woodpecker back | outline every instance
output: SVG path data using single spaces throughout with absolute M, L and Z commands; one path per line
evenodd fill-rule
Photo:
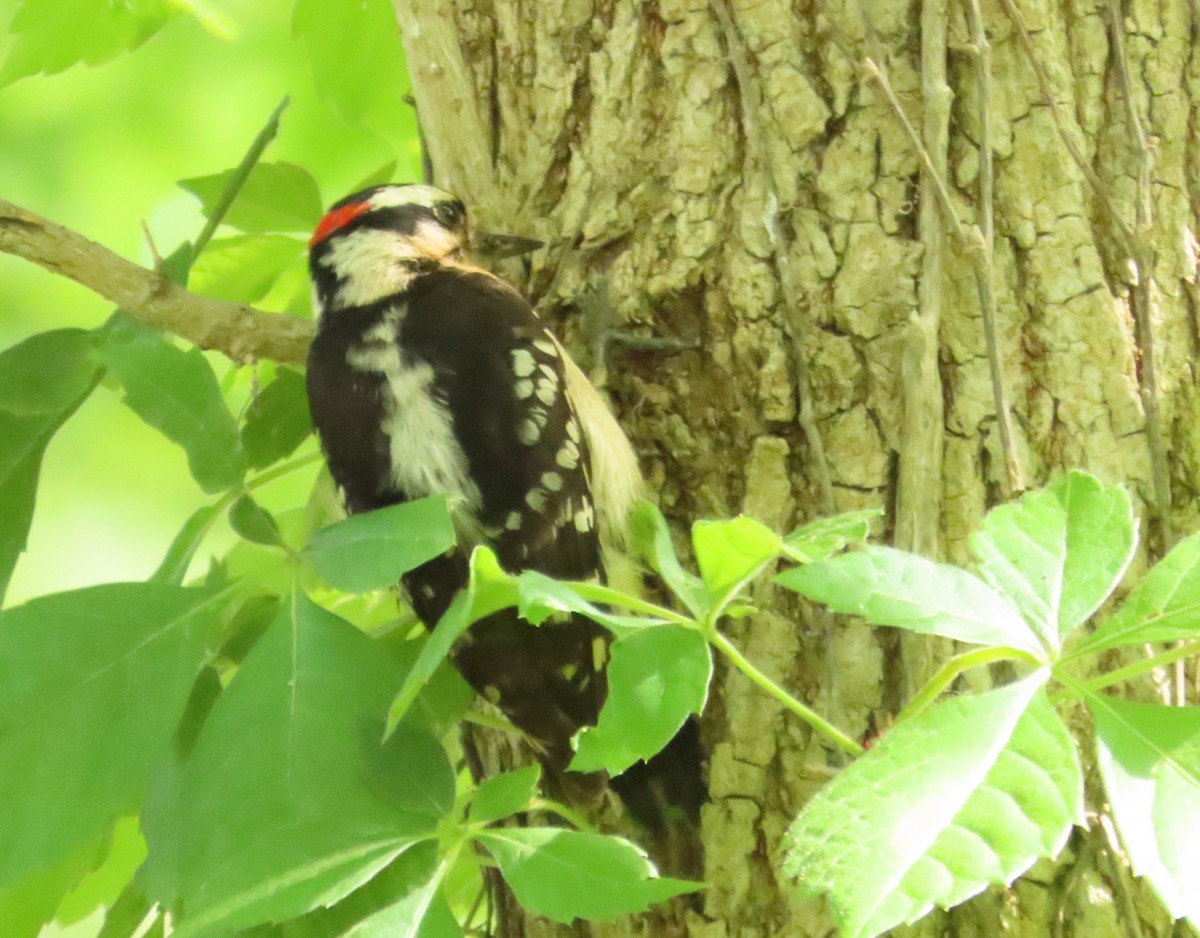
M 427 186 L 380 186 L 351 195 L 329 209 L 310 241 L 310 265 L 319 325 L 309 356 L 308 385 L 313 421 L 348 512 L 359 512 L 437 493 L 449 493 L 460 546 L 403 578 L 415 611 L 432 628 L 467 579 L 467 558 L 475 544 L 488 544 L 508 571 L 534 569 L 561 578 L 603 578 L 602 553 L 619 552 L 626 516 L 641 483 L 631 448 L 601 399 L 523 298 L 503 280 L 467 262 L 468 226 L 462 203 L 446 192 Z M 605 693 L 603 668 L 608 639 L 602 630 L 581 617 L 535 629 L 506 610 L 477 623 L 453 650 L 455 661 L 469 682 L 496 705 L 541 748 L 550 764 L 561 770 L 571 758 L 570 738 L 581 726 L 594 723 Z

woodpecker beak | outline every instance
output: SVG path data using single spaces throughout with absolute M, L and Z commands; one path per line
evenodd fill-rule
M 514 235 L 509 235 L 486 232 L 476 232 L 472 234 L 473 247 L 479 256 L 497 260 L 528 254 L 544 246 L 544 242 L 537 240 Z

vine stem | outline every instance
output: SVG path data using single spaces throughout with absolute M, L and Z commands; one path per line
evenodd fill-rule
M 1038 664 L 1037 659 L 1031 655 L 1010 647 L 986 647 L 959 655 L 946 662 L 921 690 L 896 717 L 896 724 L 915 717 L 926 709 L 959 675 L 973 668 L 1007 660 L 1018 660 Z
M 1161 653 L 1107 673 L 1077 686 L 1092 693 L 1146 674 L 1156 668 L 1200 654 L 1200 640 L 1194 640 L 1171 648 Z
M 858 756 L 864 752 L 864 748 L 828 721 L 795 698 L 748 660 L 733 643 L 716 629 L 706 629 L 706 636 L 711 644 L 719 650 L 744 674 L 756 685 L 781 703 L 790 711 L 819 732 L 831 739 L 851 755 Z
M 993 276 L 990 254 L 983 231 L 977 226 L 964 224 L 955 207 L 947 183 L 907 115 L 891 83 L 884 62 L 868 56 L 862 64 L 866 75 L 877 83 L 890 107 L 918 155 L 952 231 L 970 264 L 974 277 L 980 306 L 997 422 L 1009 496 L 1014 497 L 1026 489 L 1024 471 L 1016 447 L 1011 413 L 1004 384 L 996 318 L 996 301 L 992 282 Z

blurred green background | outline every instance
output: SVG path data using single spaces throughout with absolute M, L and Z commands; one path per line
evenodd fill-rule
M 167 23 L 139 47 L 95 66 L 73 65 L 55 74 L 30 74 L 0 88 L 0 197 L 72 228 L 145 266 L 153 263 L 143 224 L 163 256 L 198 232 L 203 222 L 199 202 L 176 182 L 233 168 L 282 97 L 291 97 L 278 134 L 263 159 L 299 163 L 315 176 L 326 205 L 373 176 L 415 181 L 420 175 L 419 145 L 396 26 L 387 0 L 222 0 L 218 3 L 135 0 L 132 8 L 160 8 Z M 28 550 L 17 565 L 8 596 L 10 605 L 40 594 L 99 582 L 143 579 L 154 570 L 176 532 L 195 509 L 211 502 L 189 477 L 183 452 L 121 405 L 119 389 L 102 387 L 53 439 L 46 455 Z M 40 331 L 66 326 L 95 328 L 111 314 L 110 305 L 82 288 L 15 257 L 0 254 L 0 348 Z M 121 3 L 99 0 L 0 0 L 0 62 L 48 60 L 74 42 L 86 45 Z M 262 492 L 265 506 L 281 511 L 303 502 L 314 473 L 308 471 Z M 224 358 L 210 358 L 235 406 L 249 394 L 253 368 L 233 369 Z M 218 530 L 196 561 L 227 548 L 233 535 Z M 282 310 L 273 293 L 258 305 Z

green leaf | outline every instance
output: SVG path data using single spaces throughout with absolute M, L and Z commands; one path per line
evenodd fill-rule
M 1095 653 L 1117 647 L 1191 639 L 1200 634 L 1200 532 L 1183 539 L 1139 581 L 1114 615 L 1107 620 L 1083 643 L 1078 652 Z
M 81 844 L 57 862 L 44 869 L 22 876 L 7 886 L 0 889 L 0 933 L 7 938 L 37 938 L 44 925 L 53 920 L 59 902 L 96 862 L 97 843 L 89 841 Z
M 0 830 L 4 830 L 4 850 L 0 852 L 0 885 L 56 861 L 80 842 L 99 835 L 117 815 L 136 810 L 154 765 L 165 756 L 196 674 L 215 637 L 218 604 L 199 591 L 161 584 L 112 584 L 44 597 L 0 614 Z
M 980 577 L 1015 604 L 1042 641 L 1052 648 L 1059 647 L 1057 619 L 1067 550 L 1067 513 L 1053 492 L 1044 490 L 1026 494 L 1017 502 L 993 508 L 987 515 L 980 530 L 971 535 L 969 543 L 972 554 L 978 559 Z
M 386 747 L 380 744 L 385 708 L 399 676 L 395 663 L 363 633 L 297 594 L 249 655 L 211 712 L 181 776 L 171 816 L 147 827 L 151 863 L 167 865 L 154 873 L 159 883 L 176 882 L 187 915 L 174 932 L 180 937 L 205 932 L 225 934 L 256 923 L 283 920 L 343 898 L 415 843 L 434 836 L 440 819 L 453 803 L 454 775 L 444 751 L 427 733 L 405 724 Z
M 100 863 L 92 870 L 64 897 L 55 914 L 56 921 L 63 926 L 83 920 L 98 908 L 112 906 L 146 856 L 145 842 L 140 832 L 137 817 L 126 817 L 118 820 L 107 841 L 107 848 Z
M 577 585 L 556 580 L 535 571 L 525 571 L 515 579 L 518 590 L 518 614 L 535 625 L 540 625 L 553 614 L 567 612 L 582 615 L 605 627 L 619 637 L 642 628 L 664 623 L 662 619 L 638 617 L 613 614 L 585 599 L 579 594 L 579 588 L 591 588 L 592 584 Z
M 1040 857 L 1053 855 L 1063 846 L 1073 824 L 1083 822 L 1082 776 L 1070 736 L 1041 691 L 1049 672 L 1041 671 L 1013 684 L 984 694 L 946 699 L 888 732 L 871 750 L 823 787 L 804 809 L 785 836 L 784 873 L 795 882 L 802 898 L 827 894 L 842 935 L 866 938 L 921 917 L 934 906 L 950 908 L 993 883 L 1008 883 Z
M 653 865 L 635 845 L 618 838 L 551 828 L 507 828 L 482 831 L 477 838 L 490 851 L 521 905 L 527 910 L 565 924 L 577 918 L 605 922 L 627 914 L 638 912 L 676 895 L 702 888 L 703 884 L 669 878 L 657 878 Z
M 100 367 L 92 355 L 97 340 L 94 333 L 78 329 L 61 329 L 36 334 L 0 353 L 0 410 L 16 416 L 55 415 L 73 407 L 84 390 L 93 386 L 99 375 Z
M 1099 764 L 1113 815 L 1134 872 L 1146 878 L 1173 916 L 1200 925 L 1200 892 L 1196 887 L 1196 874 L 1200 866 L 1200 707 L 1167 707 L 1093 695 L 1088 702 L 1095 719 Z
M 675 552 L 669 527 L 659 509 L 651 503 L 643 500 L 635 504 L 630 516 L 630 527 L 635 551 L 646 560 L 653 570 L 661 576 L 664 582 L 695 617 L 700 618 L 710 607 L 708 592 L 702 581 L 682 567 Z
M 1007 599 L 978 578 L 959 568 L 935 563 L 915 555 L 889 548 L 870 546 L 789 570 L 775 577 L 776 582 L 824 604 L 837 613 L 859 615 L 874 623 L 948 637 L 959 641 L 994 646 L 1008 646 L 1027 651 L 1040 659 L 1044 653 L 1034 633 Z
M 33 515 L 41 463 L 45 450 L 54 434 L 92 392 L 102 371 L 91 355 L 95 336 L 79 330 L 65 329 L 38 334 L 0 353 L 0 483 L 0 602 L 20 555 L 24 551 Z
M 24 0 L 11 23 L 16 38 L 0 73 L 0 86 L 39 72 L 54 74 L 80 62 L 90 65 L 100 64 L 140 45 L 161 28 L 175 11 L 175 6 L 165 0 L 126 0 L 118 4 L 107 0 Z
M 190 564 L 201 544 L 219 515 L 219 505 L 209 505 L 196 510 L 187 520 L 173 541 L 159 566 L 151 576 L 150 581 L 179 585 L 183 583 Z
M 316 181 L 308 171 L 295 164 L 259 162 L 253 168 L 223 222 L 248 233 L 281 232 L 311 232 L 322 216 L 322 200 Z M 178 185 L 199 198 L 206 216 L 212 213 L 234 169 L 219 174 L 182 180 Z
M 250 465 L 255 468 L 263 468 L 288 456 L 313 432 L 304 376 L 290 369 L 279 368 L 274 380 L 256 395 L 247 410 L 242 432 L 242 440 Z
M 245 459 L 236 425 L 225 404 L 211 366 L 198 347 L 184 352 L 154 330 L 127 320 L 108 330 L 105 343 L 97 352 L 99 359 L 119 377 L 125 389 L 125 403 L 147 422 L 185 450 L 191 474 L 205 492 L 215 493 L 238 485 L 245 470 Z
M 453 547 L 456 541 L 445 496 L 434 496 L 349 517 L 317 532 L 304 552 L 323 578 L 337 590 L 358 593 L 395 586 L 402 575 Z
M 1094 476 L 1072 470 L 1047 488 L 1055 493 L 1067 513 L 1067 553 L 1058 621 L 1060 639 L 1064 638 L 1093 614 L 1118 585 L 1136 550 L 1138 536 L 1129 493 L 1120 484 L 1104 487 Z
M 402 99 L 410 85 L 405 63 L 404 51 L 391 5 L 385 0 L 298 0 L 294 8 L 292 32 L 307 48 L 315 86 L 320 94 L 330 99 L 347 120 L 374 124 L 386 117 L 394 122 L 411 114 L 411 109 Z
M 254 303 L 266 295 L 282 273 L 299 262 L 305 255 L 305 244 L 302 240 L 284 235 L 245 235 L 211 241 L 191 268 L 189 282 L 191 291 L 217 298 L 240 303 Z
M 428 843 L 415 846 L 402 859 L 411 862 L 410 876 L 419 876 L 413 888 L 399 900 L 367 917 L 346 933 L 346 938 L 462 938 L 463 932 L 440 893 L 440 887 L 446 872 L 445 865 L 437 863 L 436 844 Z
M 282 546 L 282 540 L 278 525 L 273 516 L 263 508 L 249 495 L 240 495 L 229 509 L 229 519 L 232 529 L 241 537 L 251 542 L 270 546 Z
M 707 642 L 698 632 L 676 626 L 657 626 L 626 635 L 611 645 L 608 669 L 608 694 L 596 726 L 584 729 L 578 737 L 577 751 L 570 765 L 572 771 L 588 772 L 604 769 L 616 776 L 637 761 L 650 759 L 672 739 L 689 715 L 703 711 L 712 672 L 712 656 Z
M 879 507 L 846 513 L 828 518 L 818 519 L 805 525 L 783 538 L 783 551 L 792 560 L 799 563 L 810 563 L 826 558 L 850 545 L 865 542 L 869 536 L 872 520 L 881 516 L 883 512 Z
M 406 716 L 406 721 L 417 723 L 428 728 L 435 737 L 441 738 L 458 724 L 475 698 L 474 692 L 452 665 L 444 663 L 437 668 L 424 686 Z M 400 628 L 376 640 L 396 659 L 405 676 L 415 667 L 422 650 L 431 638 L 427 633 L 414 638 L 407 638 L 408 628 Z
M 150 904 L 144 893 L 135 882 L 130 882 L 107 910 L 102 927 L 96 938 L 133 938 L 150 911 Z M 149 932 L 143 933 L 142 938 L 148 938 Z
M 729 521 L 698 521 L 692 527 L 692 537 L 696 560 L 713 606 L 719 609 L 747 583 L 778 558 L 782 548 L 782 541 L 774 531 L 752 518 L 740 516 Z
M 33 515 L 42 458 L 53 435 L 86 399 L 94 387 L 94 382 L 81 389 L 78 398 L 58 413 L 19 416 L 0 411 L 0 439 L 5 442 L 0 448 L 0 601 L 2 601 L 14 568 L 25 547 Z
M 448 656 L 453 645 L 472 623 L 500 609 L 516 605 L 518 600 L 515 580 L 501 568 L 493 552 L 480 545 L 472 554 L 467 588 L 459 592 L 433 630 L 389 707 L 385 732 L 389 736 Z
M 484 825 L 503 819 L 524 809 L 536 794 L 541 771 L 538 766 L 532 765 L 485 779 L 479 783 L 470 806 L 469 819 L 472 823 Z
M 1026 494 L 1018 502 L 997 507 L 988 514 L 980 531 L 971 537 L 970 547 L 980 563 L 980 577 L 1010 599 L 1049 648 L 1060 648 L 1062 639 L 1091 615 L 1117 585 L 1136 548 L 1136 530 L 1128 494 L 1119 486 L 1103 488 L 1093 476 L 1072 471 L 1041 491 Z

